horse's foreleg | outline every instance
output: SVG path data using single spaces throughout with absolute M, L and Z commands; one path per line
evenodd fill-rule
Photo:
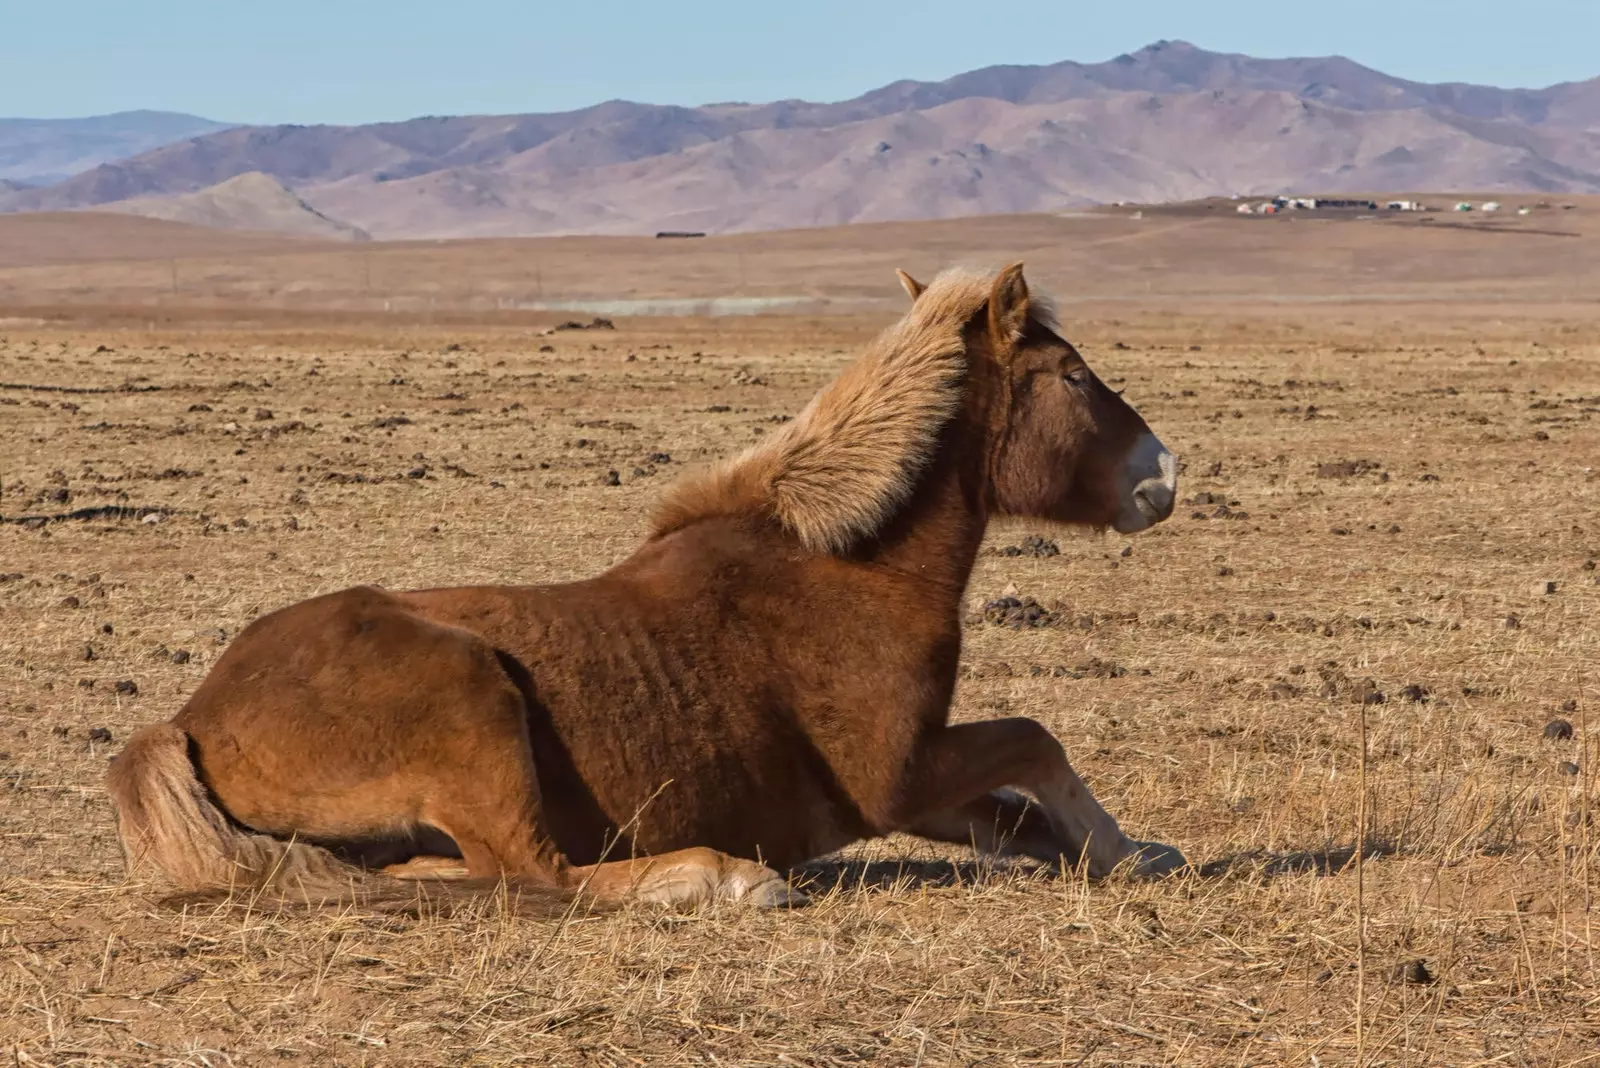
M 901 795 L 899 826 L 930 837 L 975 844 L 1003 844 L 1006 831 L 1015 828 L 1011 851 L 1031 855 L 1085 860 L 1090 874 L 1100 878 L 1130 860 L 1134 874 L 1161 874 L 1185 865 L 1183 857 L 1174 847 L 1130 840 L 1095 798 L 1069 762 L 1059 742 L 1044 727 L 1032 720 L 1019 718 L 943 727 L 920 742 Z M 1024 805 L 995 792 L 1009 786 L 1020 787 L 1035 796 L 1045 824 L 1030 819 Z
M 1008 789 L 1000 789 L 964 803 L 926 813 L 904 829 L 909 833 L 930 839 L 968 845 L 981 853 L 1026 856 L 1049 862 L 1058 861 L 1065 846 L 1037 803 Z

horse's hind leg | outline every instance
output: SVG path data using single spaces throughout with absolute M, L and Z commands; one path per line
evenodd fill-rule
M 690 848 L 657 855 L 572 868 L 568 875 L 569 887 L 604 901 L 634 900 L 663 905 L 692 906 L 736 900 L 757 907 L 793 907 L 807 903 L 806 895 L 790 887 L 782 875 L 760 863 L 735 857 L 707 848 Z
M 804 904 L 804 895 L 790 889 L 781 875 L 759 863 L 700 848 L 579 867 L 571 865 L 544 829 L 542 811 L 545 804 L 519 706 L 506 694 L 502 716 L 479 713 L 477 733 L 449 742 L 425 785 L 421 821 L 449 835 L 459 849 L 462 860 L 424 855 L 384 870 L 399 878 L 506 878 L 555 889 L 573 891 L 605 901 L 638 900 L 652 903 L 691 906 L 736 900 L 763 907 Z
M 468 870 L 462 858 L 437 855 L 416 855 L 405 861 L 384 866 L 381 870 L 384 874 L 395 878 L 420 880 L 427 879 L 455 880 L 469 877 Z
M 516 823 L 496 821 L 490 826 L 476 825 L 470 835 L 457 835 L 466 862 L 428 855 L 384 869 L 388 874 L 409 879 L 450 879 L 499 874 L 609 902 L 632 900 L 653 904 L 690 907 L 736 901 L 759 907 L 792 907 L 806 903 L 805 895 L 791 888 L 779 873 L 755 861 L 735 857 L 707 848 L 689 848 L 662 854 L 574 867 L 550 847 L 541 853 Z
M 462 859 L 423 855 L 384 870 L 399 878 L 508 878 L 535 885 L 573 891 L 605 901 L 639 900 L 653 903 L 690 906 L 736 900 L 763 907 L 802 905 L 805 896 L 790 889 L 781 875 L 759 863 L 700 848 L 579 867 L 572 866 L 545 830 L 543 808 L 550 801 L 543 796 L 527 735 L 525 707 L 517 690 L 484 686 L 474 692 L 475 711 L 468 718 L 477 729 L 441 739 L 423 790 L 422 822 L 451 836 Z
M 1029 719 L 1008 719 L 941 728 L 923 741 L 915 755 L 902 794 L 898 826 L 925 836 L 1042 857 L 1084 858 L 1091 876 L 1104 876 L 1131 859 L 1134 874 L 1160 874 L 1184 866 L 1183 856 L 1171 846 L 1132 841 L 1097 801 L 1071 765 L 1058 741 L 1041 725 Z M 1011 785 L 1032 793 L 1044 817 L 1044 826 L 1017 800 L 999 791 Z M 1012 833 L 1014 845 L 1005 846 L 1006 833 Z

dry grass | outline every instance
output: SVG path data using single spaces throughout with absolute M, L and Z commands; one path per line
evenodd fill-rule
M 1355 1064 L 1359 961 L 1364 1055 L 1371 1064 L 1579 1064 L 1600 1048 L 1595 896 L 1597 714 L 1600 330 L 1591 308 L 1383 306 L 1247 313 L 1074 310 L 1069 331 L 1187 462 L 1181 511 L 1165 526 L 1131 539 L 1009 525 L 991 535 L 996 550 L 1037 532 L 1060 542 L 1057 557 L 984 556 L 972 585 L 977 600 L 1014 586 L 1055 609 L 1055 626 L 1017 631 L 972 620 L 957 716 L 1034 715 L 1049 725 L 1129 831 L 1175 840 L 1206 873 L 1156 884 L 1102 884 L 987 864 L 906 838 L 873 844 L 809 871 L 830 892 L 795 914 L 626 912 L 559 925 L 478 915 L 278 914 L 241 906 L 173 912 L 122 879 L 100 772 L 133 727 L 171 715 L 236 629 L 265 609 L 362 580 L 405 586 L 556 579 L 594 572 L 627 554 L 642 530 L 650 495 L 681 466 L 728 453 L 797 408 L 867 334 L 865 321 L 622 322 L 618 330 L 533 336 L 524 328 L 330 327 L 146 331 L 80 324 L 0 328 L 0 511 L 7 519 L 110 504 L 169 509 L 161 522 L 99 518 L 0 529 L 0 1048 L 16 1063 L 1186 1064 Z M 1370 725 L 1363 939 L 1354 868 L 1362 709 Z M 1545 740 L 1545 723 L 1572 719 L 1578 739 Z M 1394 977 L 1419 960 L 1430 982 Z

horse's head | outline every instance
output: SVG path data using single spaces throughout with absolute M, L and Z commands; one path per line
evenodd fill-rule
M 1077 350 L 1057 333 L 1047 309 L 1032 301 L 1019 262 L 994 277 L 986 304 L 967 328 L 971 357 L 984 348 L 999 389 L 985 390 L 993 439 L 988 464 L 992 507 L 1000 513 L 1094 526 L 1109 526 L 1124 534 L 1143 530 L 1171 515 L 1177 483 L 1176 461 L 1133 408 L 1094 374 Z M 901 271 L 901 281 L 915 302 L 925 287 Z

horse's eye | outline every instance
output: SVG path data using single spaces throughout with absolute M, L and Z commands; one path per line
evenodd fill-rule
M 1080 386 L 1086 385 L 1091 378 L 1086 366 L 1078 366 L 1062 374 L 1063 381 L 1070 384 Z

